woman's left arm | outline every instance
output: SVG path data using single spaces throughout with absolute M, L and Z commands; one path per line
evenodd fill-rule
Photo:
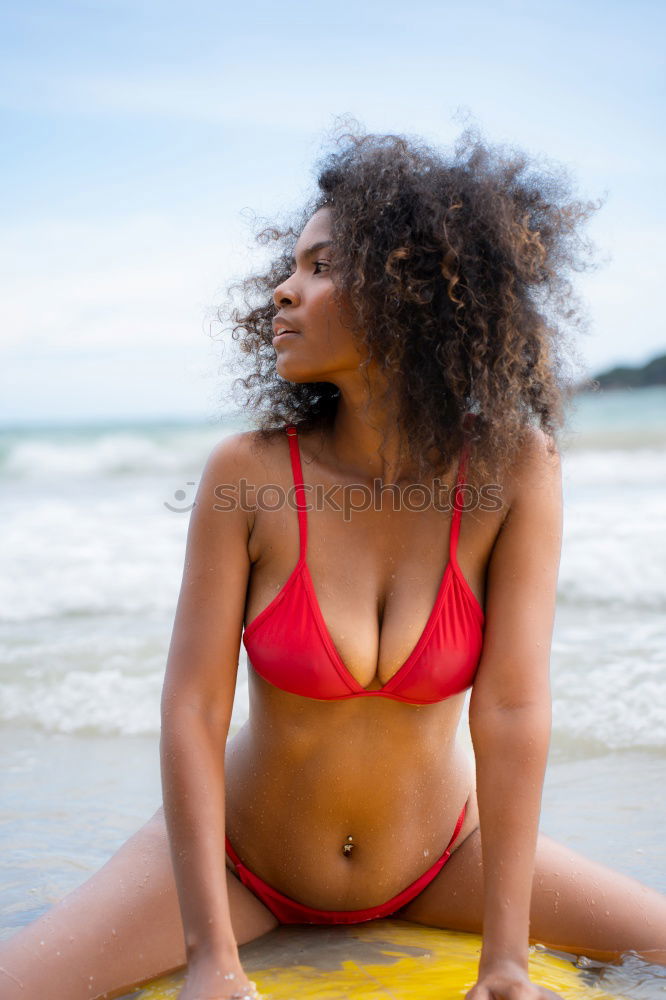
M 548 440 L 542 432 L 534 431 L 511 471 L 512 495 L 509 510 L 495 544 L 488 568 L 484 646 L 470 701 L 470 728 L 475 752 L 484 878 L 483 942 L 478 985 L 469 996 L 474 1000 L 514 995 L 506 983 L 526 980 L 529 943 L 529 916 L 542 788 L 550 737 L 551 717 L 549 666 L 562 533 L 562 492 L 559 453 L 548 450 Z M 536 990 L 534 996 L 553 995 Z

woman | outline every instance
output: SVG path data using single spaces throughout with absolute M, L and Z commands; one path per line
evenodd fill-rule
M 189 965 L 181 1000 L 225 1000 L 256 995 L 239 962 L 238 947 L 284 922 L 347 923 L 388 916 L 444 928 L 484 932 L 478 979 L 468 1000 L 533 1000 L 553 995 L 527 979 L 528 940 L 610 961 L 631 948 L 653 961 L 666 962 L 666 900 L 657 893 L 564 849 L 536 832 L 550 727 L 548 671 L 561 535 L 561 486 L 556 434 L 563 421 L 563 323 L 571 317 L 567 269 L 580 266 L 585 246 L 577 231 L 594 206 L 572 201 L 562 178 L 534 171 L 523 156 L 501 154 L 469 136 L 450 159 L 395 137 L 348 137 L 319 173 L 319 193 L 298 227 L 272 234 L 280 248 L 270 272 L 245 283 L 250 302 L 234 327 L 252 367 L 246 398 L 263 412 L 259 431 L 229 436 L 212 452 L 203 474 L 190 524 L 184 573 L 163 692 L 162 761 L 164 808 L 78 891 L 7 943 L 0 957 L 7 998 L 113 996 L 159 973 Z M 250 720 L 227 741 L 243 625 L 250 684 Z M 456 738 L 468 687 L 475 768 Z

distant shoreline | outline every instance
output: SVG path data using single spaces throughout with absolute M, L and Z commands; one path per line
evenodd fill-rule
M 577 385 L 575 391 L 579 393 L 592 392 L 601 389 L 609 390 L 635 388 L 643 388 L 666 385 L 666 353 L 652 359 L 641 366 L 617 366 L 592 376 Z

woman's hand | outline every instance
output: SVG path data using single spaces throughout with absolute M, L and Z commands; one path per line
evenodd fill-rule
M 532 984 L 523 966 L 519 962 L 504 961 L 492 965 L 480 972 L 477 984 L 466 995 L 465 1000 L 561 1000 L 560 996 L 549 989 Z
M 178 1000 L 262 1000 L 256 988 L 256 984 L 247 978 L 238 959 L 231 961 L 220 961 L 209 957 L 188 963 L 184 986 L 179 995 Z

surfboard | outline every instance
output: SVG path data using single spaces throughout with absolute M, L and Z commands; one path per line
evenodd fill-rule
M 455 1000 L 460 1000 L 474 984 L 482 939 L 476 935 L 444 931 L 394 919 L 387 919 L 346 926 L 283 926 L 240 948 L 241 961 L 249 978 L 255 982 L 263 1000 Z M 616 994 L 610 994 L 594 984 L 590 974 L 576 968 L 571 961 L 538 948 L 531 948 L 530 973 L 532 981 L 553 990 L 565 1000 L 623 1000 Z M 183 984 L 183 972 L 152 982 L 131 995 L 132 1000 L 175 1000 Z

